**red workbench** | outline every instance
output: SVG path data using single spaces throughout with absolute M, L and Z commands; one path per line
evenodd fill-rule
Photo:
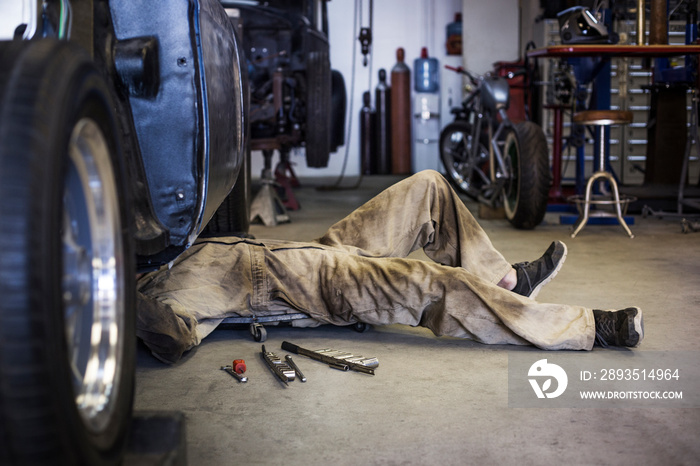
M 539 48 L 528 51 L 527 56 L 533 58 L 546 57 L 550 58 L 557 57 L 584 57 L 588 56 L 607 57 L 624 57 L 657 58 L 693 54 L 700 54 L 700 45 L 640 45 L 579 44 L 575 45 L 557 45 Z

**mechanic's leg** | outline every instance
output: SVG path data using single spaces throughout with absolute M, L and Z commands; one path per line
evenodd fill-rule
M 337 249 L 303 249 L 283 249 L 265 252 L 270 299 L 278 302 L 282 300 L 320 321 L 341 325 L 359 321 L 376 325 L 396 323 L 430 328 L 435 334 L 467 338 L 490 344 L 532 344 L 545 349 L 591 349 L 596 334 L 592 310 L 581 307 L 551 304 L 542 304 L 510 292 L 459 267 L 451 267 L 427 261 L 398 258 L 370 258 Z M 310 269 L 315 271 L 313 278 L 309 274 Z
M 331 227 L 317 242 L 342 248 L 360 255 L 376 257 L 404 257 L 418 248 L 423 248 L 427 256 L 438 263 L 453 266 L 460 266 L 492 283 L 499 283 L 513 268 L 494 247 L 486 234 L 444 177 L 436 171 L 426 170 L 393 185 Z
M 176 362 L 184 352 L 199 344 L 220 322 L 223 318 L 231 315 L 252 316 L 248 305 L 254 293 L 254 281 L 249 246 L 245 240 L 227 238 L 222 240 L 212 239 L 204 240 L 194 245 L 178 257 L 170 267 L 165 266 L 140 278 L 138 283 L 136 332 L 138 336 L 160 360 L 171 363 Z

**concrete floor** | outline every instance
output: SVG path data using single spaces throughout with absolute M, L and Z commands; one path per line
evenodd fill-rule
M 327 326 L 311 329 L 268 327 L 267 349 L 285 357 L 280 345 L 285 339 L 308 349 L 327 347 L 379 358 L 380 365 L 375 376 L 337 371 L 298 355 L 294 358 L 309 380 L 305 384 L 295 380 L 287 389 L 277 382 L 260 357 L 261 344 L 254 342 L 247 330 L 217 330 L 173 367 L 158 362 L 140 344 L 137 367 L 136 410 L 180 410 L 186 418 L 187 456 L 189 465 L 276 464 L 333 465 L 464 464 L 590 464 L 615 465 L 700 464 L 700 409 L 695 408 L 509 408 L 508 377 L 509 353 L 537 349 L 486 345 L 450 338 L 438 338 L 423 329 L 400 326 L 376 327 L 365 333 Z M 569 227 L 558 224 L 558 214 L 547 214 L 545 223 L 532 231 L 517 231 L 502 220 L 481 221 L 496 247 L 512 262 L 535 259 L 555 238 L 566 242 L 570 250 L 565 267 L 537 298 L 541 301 L 574 303 L 593 308 L 620 308 L 635 304 L 645 311 L 646 339 L 636 351 L 698 351 L 697 337 L 700 333 L 700 233 L 682 234 L 679 221 L 635 217 L 635 239 L 629 239 L 619 226 L 587 226 L 576 239 L 569 239 Z M 370 177 L 356 190 L 318 192 L 314 188 L 321 180 L 304 180 L 297 194 L 303 209 L 291 213 L 292 223 L 269 228 L 257 225 L 251 230 L 256 237 L 310 240 L 322 234 L 327 227 L 398 178 Z M 237 358 L 247 360 L 249 383 L 239 383 L 219 368 Z M 690 386 L 700 392 L 700 381 Z M 594 352 L 617 351 L 596 348 Z M 474 213 L 478 206 L 467 203 Z

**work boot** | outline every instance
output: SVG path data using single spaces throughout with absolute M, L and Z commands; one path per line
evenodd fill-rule
M 561 268 L 567 256 L 567 247 L 562 241 L 554 241 L 540 258 L 532 262 L 523 262 L 514 264 L 513 267 L 516 271 L 517 279 L 516 285 L 512 291 L 523 296 L 529 297 L 534 299 L 540 291 L 542 287 L 551 281 L 556 275 Z
M 614 346 L 635 347 L 639 345 L 644 336 L 644 328 L 641 308 L 631 307 L 617 311 L 613 311 L 593 310 L 596 336 L 595 343 L 601 347 Z

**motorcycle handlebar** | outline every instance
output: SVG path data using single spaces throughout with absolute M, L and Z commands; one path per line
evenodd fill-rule
M 514 71 L 508 72 L 506 76 L 504 76 L 508 79 L 512 79 L 519 76 L 523 76 L 528 74 L 528 71 L 526 70 L 521 70 L 517 71 Z
M 445 68 L 452 71 L 463 74 L 469 77 L 471 81 L 475 84 L 477 83 L 477 79 L 469 72 L 462 67 L 455 67 L 448 65 L 444 65 Z M 526 70 L 520 70 L 518 71 L 512 71 L 507 73 L 504 77 L 509 80 L 519 76 L 527 75 L 528 71 Z
M 463 74 L 470 78 L 471 82 L 475 84 L 477 83 L 477 79 L 468 71 L 466 70 L 462 67 L 455 67 L 448 65 L 444 65 L 446 69 L 459 73 Z

